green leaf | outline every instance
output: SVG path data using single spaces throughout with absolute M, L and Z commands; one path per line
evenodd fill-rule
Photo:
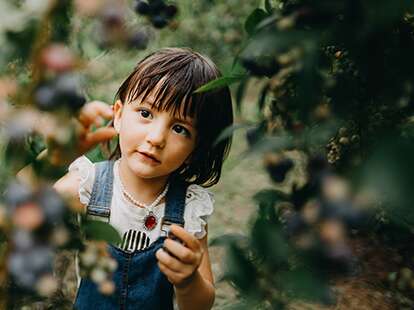
M 245 94 L 247 87 L 248 82 L 249 80 L 247 76 L 246 78 L 242 80 L 237 89 L 236 94 L 236 108 L 239 113 L 241 112 L 241 104 Z
M 228 233 L 230 234 L 225 234 L 217 237 L 211 240 L 209 243 L 210 246 L 220 246 L 227 245 L 235 243 L 239 244 L 242 243 L 246 243 L 248 242 L 248 238 L 244 235 L 236 233 Z
M 248 34 L 251 35 L 255 33 L 256 27 L 261 21 L 267 17 L 268 17 L 268 15 L 264 10 L 257 8 L 248 16 L 248 17 L 245 23 L 245 29 Z
M 257 103 L 260 111 L 264 111 L 263 110 L 265 103 L 268 91 L 269 91 L 270 87 L 269 83 L 267 83 L 262 89 L 260 93 L 259 99 Z
M 221 142 L 225 139 L 229 138 L 236 130 L 244 128 L 251 126 L 251 124 L 245 123 L 236 123 L 238 124 L 234 124 L 224 129 L 218 137 L 214 143 L 214 145 L 216 145 Z
M 267 264 L 269 264 L 273 267 L 287 269 L 289 257 L 291 251 L 284 233 L 281 227 L 281 223 L 276 223 L 259 217 L 254 224 L 251 233 L 252 245 L 256 250 L 256 255 L 265 259 Z
M 236 74 L 234 75 L 224 76 L 209 82 L 209 83 L 205 84 L 193 92 L 196 93 L 200 93 L 205 92 L 216 89 L 231 85 L 232 84 L 238 82 L 247 76 L 244 74 Z
M 265 8 L 268 13 L 271 14 L 273 10 L 272 3 L 271 5 L 271 0 L 265 0 Z
M 279 272 L 278 277 L 278 281 L 283 288 L 290 296 L 294 298 L 308 300 L 313 301 L 317 301 L 325 303 L 328 302 L 327 297 L 329 289 L 327 283 L 322 274 L 317 274 L 312 270 L 308 267 L 302 267 L 290 271 L 282 272 L 284 271 Z
M 275 205 L 276 203 L 284 201 L 289 200 L 289 196 L 285 193 L 281 191 L 273 189 L 265 189 L 260 191 L 253 196 L 253 199 L 259 204 L 271 205 Z
M 116 229 L 109 224 L 101 221 L 88 220 L 83 226 L 84 231 L 86 239 L 98 240 L 105 241 L 112 244 L 116 244 L 121 242 L 121 239 Z
M 252 292 L 256 286 L 257 272 L 255 265 L 247 258 L 247 253 L 234 244 L 229 246 L 227 255 L 226 256 L 226 269 L 224 273 L 223 279 L 232 281 L 244 294 L 248 294 Z

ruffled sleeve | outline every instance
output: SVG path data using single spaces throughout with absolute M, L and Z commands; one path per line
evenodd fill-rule
M 198 185 L 193 184 L 188 187 L 186 195 L 186 206 L 184 214 L 185 225 L 185 229 L 199 239 L 203 238 L 206 234 L 206 230 L 205 228 L 209 218 L 214 210 L 214 199 L 213 194 L 204 188 Z
M 80 202 L 85 205 L 88 204 L 91 196 L 92 190 L 95 174 L 95 168 L 93 163 L 85 156 L 81 156 L 71 163 L 68 169 L 69 172 L 76 171 L 79 177 L 80 182 L 79 191 L 78 190 Z

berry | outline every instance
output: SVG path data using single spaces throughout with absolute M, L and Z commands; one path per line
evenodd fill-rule
M 8 258 L 9 271 L 17 285 L 29 290 L 33 290 L 38 280 L 46 274 L 52 274 L 53 252 L 51 248 L 41 245 L 43 246 L 35 246 L 25 251 L 16 251 L 11 253 Z
M 156 15 L 152 17 L 151 20 L 152 23 L 155 28 L 162 28 L 166 26 L 167 24 L 167 20 L 164 16 L 160 15 Z
M 38 295 L 46 297 L 50 296 L 57 291 L 58 287 L 58 283 L 56 278 L 51 274 L 47 274 L 40 277 L 36 284 L 36 291 L 40 294 Z
M 11 182 L 6 189 L 5 195 L 4 196 L 6 204 L 10 206 L 13 209 L 17 206 L 24 203 L 28 202 L 31 198 L 32 194 L 31 190 L 26 186 L 17 182 Z
M 150 12 L 151 10 L 152 15 L 156 15 L 161 13 L 165 10 L 166 6 L 163 0 L 149 0 Z
M 115 290 L 115 286 L 114 282 L 109 280 L 106 280 L 101 283 L 100 283 L 99 287 L 99 291 L 104 295 L 109 295 L 113 294 Z
M 113 6 L 109 6 L 107 7 L 106 7 L 102 14 L 102 20 L 105 27 L 109 29 L 117 29 L 123 26 L 124 24 L 124 20 L 122 11 L 118 8 Z
M 47 47 L 42 51 L 41 56 L 41 60 L 42 64 L 46 66 L 50 70 L 57 72 L 63 72 L 69 70 L 73 68 L 75 64 L 75 58 L 71 51 L 65 45 L 59 44 L 52 44 Z
M 291 237 L 298 234 L 299 233 L 303 232 L 308 226 L 303 218 L 300 214 L 294 213 L 292 214 L 286 218 L 285 223 L 285 227 L 287 235 Z
M 35 243 L 33 236 L 29 231 L 18 229 L 13 232 L 12 237 L 12 241 L 15 248 L 19 251 L 24 251 L 29 249 L 33 247 Z
M 146 15 L 149 14 L 150 10 L 150 7 L 148 3 L 144 1 L 137 1 L 135 5 L 135 11 L 140 14 L 142 15 Z
M 32 231 L 40 226 L 44 221 L 44 215 L 42 209 L 35 203 L 30 202 L 23 204 L 16 207 L 13 213 L 12 220 L 15 226 L 25 230 Z
M 77 110 L 83 106 L 86 101 L 84 97 L 78 92 L 79 86 L 79 81 L 77 76 L 73 74 L 65 74 L 58 76 L 55 81 L 55 87 L 59 101 L 67 107 L 73 110 Z
M 165 13 L 167 17 L 172 18 L 177 14 L 178 10 L 176 6 L 171 4 L 169 5 L 167 5 L 165 9 Z
M 137 31 L 139 32 L 132 33 L 128 39 L 128 46 L 132 48 L 141 49 L 145 49 L 148 43 L 148 36 L 145 32 L 141 31 Z
M 52 188 L 45 188 L 40 192 L 39 192 L 37 201 L 41 206 L 45 215 L 47 221 L 51 223 L 55 223 L 60 221 L 63 219 L 63 215 L 66 209 L 66 206 L 63 200 L 57 192 Z
M 35 90 L 34 97 L 37 106 L 40 110 L 44 110 L 46 111 L 54 109 L 57 103 L 56 102 L 57 94 L 55 88 L 50 84 L 49 83 L 41 85 Z
M 289 171 L 294 165 L 293 161 L 292 160 L 288 158 L 280 157 L 276 155 L 271 154 L 265 158 L 265 161 L 266 169 L 270 176 L 273 181 L 279 183 L 284 181 L 286 176 L 286 175 Z

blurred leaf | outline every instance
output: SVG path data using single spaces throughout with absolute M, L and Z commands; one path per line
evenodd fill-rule
M 68 43 L 70 38 L 71 26 L 72 6 L 72 1 L 68 0 L 59 0 L 56 5 L 54 9 L 54 13 L 51 17 L 51 21 L 52 25 L 51 27 L 52 33 L 51 37 L 53 41 L 58 41 Z
M 410 139 L 407 141 L 403 141 L 398 137 L 392 136 L 387 138 L 385 136 L 383 143 L 377 147 L 367 162 L 362 170 L 361 176 L 359 180 L 360 186 L 368 192 L 373 193 L 376 200 L 374 203 L 379 203 L 382 205 L 393 222 L 408 229 L 414 226 L 414 214 L 412 211 L 412 202 L 414 198 L 412 187 L 412 177 L 414 174 L 414 163 L 412 159 L 414 156 L 414 145 Z
M 232 281 L 244 294 L 250 294 L 253 292 L 256 285 L 257 272 L 255 267 L 251 261 L 247 258 L 245 252 L 234 244 L 232 244 L 227 248 L 226 263 L 226 269 L 223 276 L 223 279 Z
M 267 12 L 267 13 L 271 14 L 273 10 L 272 3 L 271 5 L 271 0 L 265 0 L 265 8 Z
M 279 190 L 271 189 L 265 189 L 256 193 L 253 197 L 253 198 L 258 204 L 262 204 L 274 206 L 277 203 L 289 200 L 289 195 L 288 195 L 283 192 Z
M 329 288 L 326 283 L 323 279 L 324 275 L 318 274 L 313 274 L 311 269 L 303 267 L 288 271 L 282 271 L 277 275 L 277 279 L 281 286 L 292 298 L 297 299 L 303 299 L 311 301 L 317 301 L 325 303 L 329 303 L 333 301 L 329 300 Z
M 316 32 L 299 30 L 293 30 L 288 32 L 284 31 L 273 31 L 263 30 L 252 37 L 241 54 L 241 58 L 245 58 L 258 57 L 262 55 L 267 56 L 272 55 L 276 56 L 280 53 L 286 52 L 293 47 L 300 47 L 309 42 L 313 42 L 319 39 L 320 34 Z
M 288 134 L 284 133 L 277 136 L 271 136 L 273 137 L 266 136 L 261 139 L 257 141 L 254 148 L 249 149 L 248 153 L 257 154 L 255 153 L 260 153 L 262 154 L 271 151 L 276 152 L 284 150 L 291 149 L 295 144 L 295 142 L 292 136 Z
M 242 80 L 237 88 L 236 95 L 236 108 L 239 113 L 241 112 L 241 107 L 242 101 L 244 97 L 249 79 L 248 77 L 247 77 Z
M 195 89 L 194 93 L 200 93 L 205 92 L 223 87 L 228 86 L 234 83 L 238 82 L 247 76 L 243 74 L 236 74 L 234 75 L 224 76 L 214 80 L 200 87 L 196 90 Z
M 116 229 L 109 224 L 101 221 L 88 220 L 84 223 L 83 228 L 85 235 L 86 239 L 96 240 L 100 240 L 105 241 L 112 244 L 117 244 L 121 242 L 121 239 Z
M 244 128 L 251 126 L 249 123 L 237 123 L 230 126 L 223 130 L 214 143 L 214 145 L 216 145 L 225 139 L 226 139 L 232 135 L 236 130 Z
M 259 99 L 258 102 L 258 106 L 260 111 L 264 111 L 263 110 L 265 103 L 267 95 L 268 92 L 270 87 L 268 82 L 266 84 L 262 89 L 260 93 Z
M 257 8 L 248 16 L 248 17 L 245 23 L 245 28 L 246 32 L 250 35 L 253 35 L 255 31 L 256 27 L 261 21 L 267 17 L 268 17 L 268 15 L 264 10 Z
M 406 12 L 413 12 L 414 8 L 414 4 L 412 1 L 400 0 L 390 2 L 386 0 L 374 0 L 369 1 L 364 1 L 363 4 L 365 7 L 365 12 L 367 16 L 368 25 L 370 31 L 377 31 L 381 28 L 386 27 L 390 27 L 399 20 L 401 20 Z
M 28 60 L 27 59 L 32 51 L 32 45 L 33 45 L 38 28 L 38 23 L 34 20 L 30 20 L 23 29 L 9 30 L 5 32 L 5 36 L 8 42 L 8 43 L 12 45 L 12 52 L 9 57 L 8 61 L 18 59 L 24 62 Z
M 256 255 L 263 257 L 266 261 L 266 263 L 271 265 L 271 268 L 288 268 L 288 261 L 290 250 L 287 241 L 283 232 L 280 225 L 279 227 L 274 223 L 260 217 L 259 217 L 254 224 L 251 232 L 252 238 L 252 244 L 257 250 Z
M 219 236 L 211 240 L 209 243 L 210 246 L 220 246 L 227 245 L 235 243 L 237 244 L 244 243 L 248 242 L 248 238 L 244 235 L 236 233 L 230 233 L 232 234 L 227 234 Z

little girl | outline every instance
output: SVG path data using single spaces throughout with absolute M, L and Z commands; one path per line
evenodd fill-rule
M 116 288 L 114 294 L 108 296 L 102 295 L 91 280 L 81 279 L 75 303 L 76 309 L 172 309 L 174 292 L 179 309 L 209 309 L 213 306 L 215 292 L 207 243 L 207 220 L 213 211 L 213 200 L 211 194 L 204 188 L 216 184 L 219 180 L 223 161 L 229 150 L 231 138 L 215 143 L 222 130 L 231 125 L 233 120 L 230 92 L 227 87 L 204 93 L 193 93 L 200 86 L 220 76 L 218 69 L 208 58 L 188 49 L 168 48 L 155 52 L 142 60 L 119 88 L 113 110 L 113 125 L 119 137 L 118 144 L 108 161 L 93 163 L 83 156 L 74 161 L 69 167 L 69 172 L 55 184 L 55 188 L 61 193 L 78 197 L 88 216 L 108 221 L 121 234 L 122 242 L 116 245 L 109 245 L 109 251 L 119 265 L 113 277 Z

